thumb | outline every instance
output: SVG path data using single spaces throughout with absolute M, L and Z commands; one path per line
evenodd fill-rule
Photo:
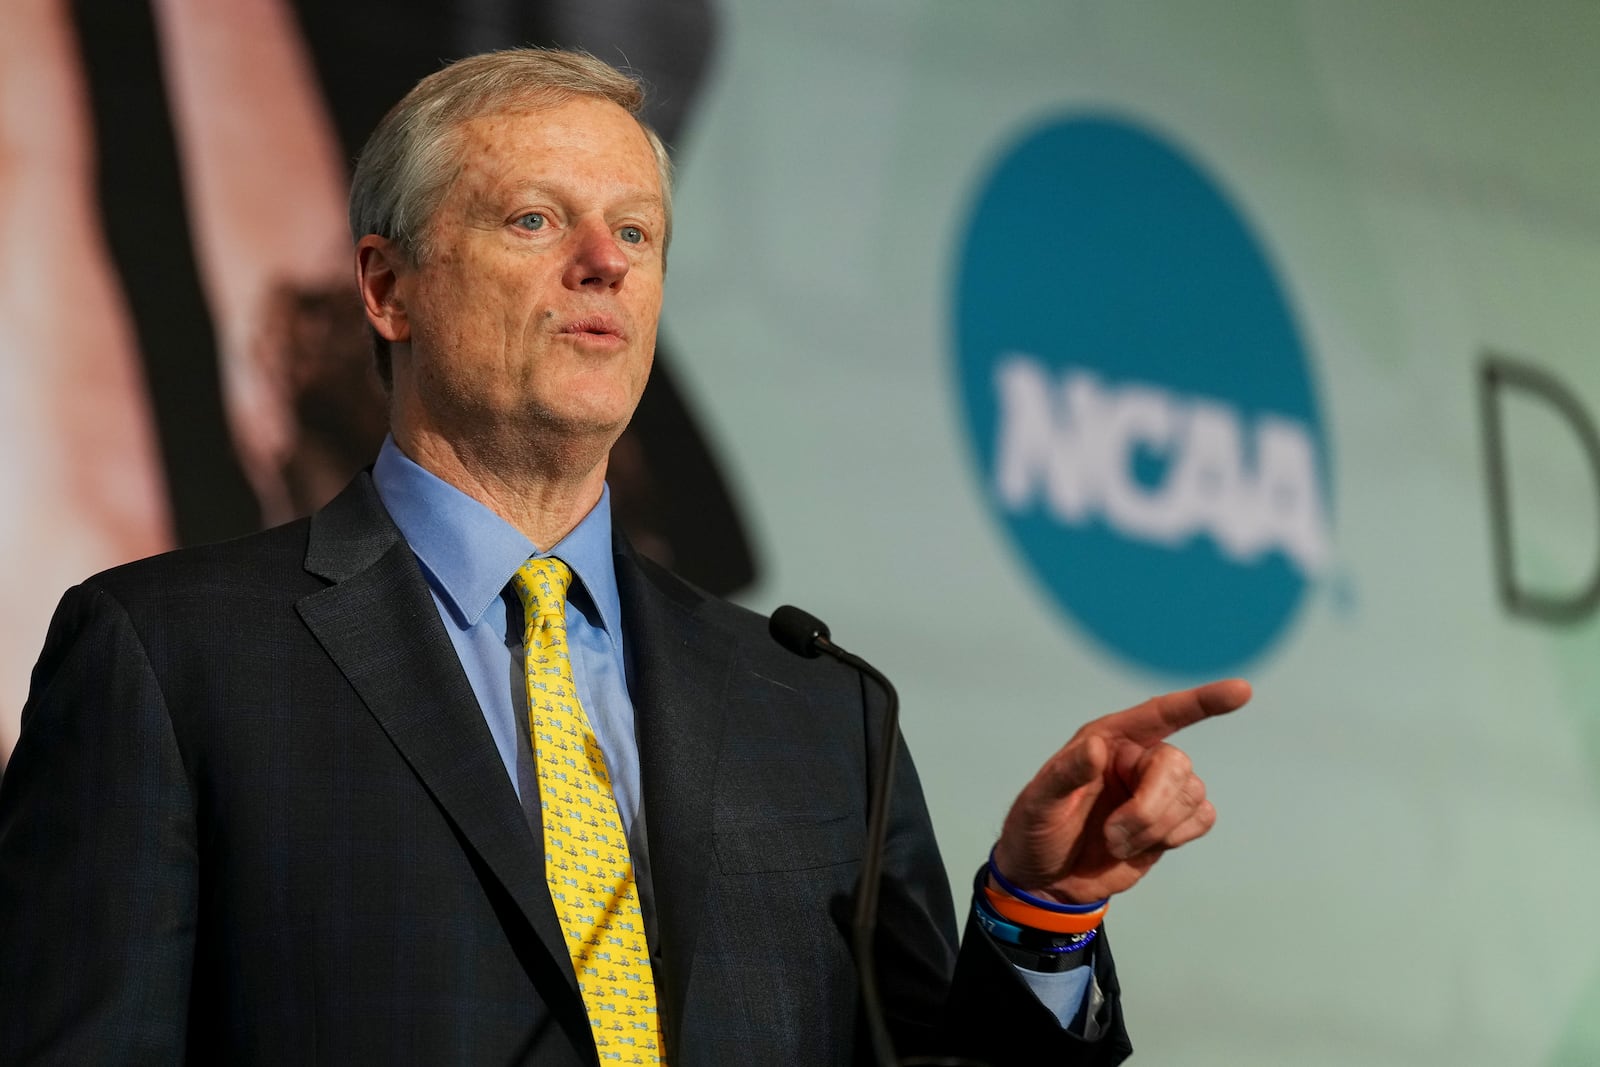
M 1104 738 L 1094 735 L 1073 741 L 1055 754 L 1039 771 L 1015 801 L 1005 821 L 994 855 L 997 866 L 1015 883 L 1024 886 L 1044 886 L 1056 881 L 1081 846 L 1084 827 L 1102 792 L 1109 763 L 1110 747 Z

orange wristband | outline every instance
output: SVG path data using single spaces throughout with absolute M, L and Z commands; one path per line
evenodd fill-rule
M 1108 909 L 1108 904 L 1090 913 L 1063 913 L 1050 911 L 1026 903 L 986 883 L 984 890 L 988 902 L 1000 916 L 1024 927 L 1062 934 L 1083 934 L 1097 929 Z

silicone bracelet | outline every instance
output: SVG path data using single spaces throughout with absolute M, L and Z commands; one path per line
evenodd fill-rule
M 1086 946 L 1096 935 L 1094 930 L 1084 934 L 1055 934 L 1019 926 L 999 916 L 981 895 L 974 897 L 974 909 L 977 920 L 989 935 L 998 941 L 1037 953 L 1056 954 L 1075 952 Z
M 988 872 L 1005 892 L 1023 903 L 1049 911 L 1067 914 L 1086 914 L 1094 912 L 1107 906 L 1109 898 L 1083 904 L 1065 904 L 1033 896 L 1010 881 L 1000 872 L 994 858 L 995 849 L 991 848 L 987 865 Z
M 989 903 L 999 916 L 1025 927 L 1054 933 L 1069 934 L 1086 933 L 1097 928 L 1104 916 L 1108 906 L 1104 904 L 1092 913 L 1064 913 L 1035 907 L 989 885 L 984 885 L 984 893 Z

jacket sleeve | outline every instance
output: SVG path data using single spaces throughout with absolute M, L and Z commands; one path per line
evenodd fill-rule
M 0 1063 L 179 1063 L 184 1057 L 197 907 L 197 856 L 193 796 L 168 712 L 144 645 L 122 606 L 103 590 L 83 585 L 68 592 L 53 618 L 23 712 L 21 736 L 0 783 Z
M 1097 1010 L 1098 1036 L 1092 1041 L 1076 1035 L 1080 1028 L 1062 1029 L 1053 1013 L 1041 1003 L 1008 960 L 1003 957 L 970 913 L 950 993 L 950 1024 L 943 1046 L 960 1054 L 975 1057 L 995 1065 L 1016 1063 L 1069 1064 L 1073 1067 L 1115 1067 L 1133 1051 L 1123 1021 L 1119 987 L 1112 958 L 1103 930 L 1095 944 L 1094 983 L 1103 999 Z
M 1091 1041 L 1077 1035 L 1081 1027 L 1063 1028 L 969 914 L 958 952 L 954 948 L 954 914 L 947 879 L 914 766 L 903 746 L 898 753 L 876 943 L 877 969 L 890 1029 L 900 1055 L 958 1056 L 999 1067 L 1010 1064 L 1060 1065 L 1064 1067 L 1115 1067 L 1131 1054 L 1112 955 L 1102 934 L 1095 946 L 1095 984 L 1102 996 L 1096 1013 L 1097 1037 Z M 881 745 L 881 706 L 869 691 L 869 755 Z

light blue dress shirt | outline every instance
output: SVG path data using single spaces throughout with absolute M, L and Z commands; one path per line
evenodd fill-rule
M 627 685 L 620 603 L 613 561 L 608 488 L 597 506 L 558 544 L 542 550 L 489 508 L 410 460 L 390 438 L 385 441 L 372 474 L 379 497 L 419 561 L 446 628 L 484 714 L 507 773 L 521 798 L 523 785 L 517 769 L 524 748 L 518 728 L 527 704 L 521 655 L 523 606 L 508 586 L 516 571 L 532 556 L 556 556 L 566 563 L 575 576 L 567 602 L 567 634 L 579 699 L 604 751 L 620 813 L 630 833 L 640 811 L 639 762 L 633 710 Z
M 648 936 L 654 940 L 656 930 L 634 713 L 628 687 L 620 602 L 613 559 L 609 486 L 589 514 L 559 543 L 543 551 L 491 509 L 413 462 L 387 437 L 372 472 L 381 501 L 419 561 L 442 620 L 480 706 L 510 780 L 522 800 L 536 790 L 527 724 L 522 645 L 523 606 L 507 585 L 528 557 L 547 555 L 560 558 L 574 573 L 566 611 L 568 641 L 579 698 L 603 751 L 635 865 Z M 1052 975 L 1018 968 L 1018 972 L 1065 1027 L 1079 1011 L 1093 971 L 1082 967 Z

